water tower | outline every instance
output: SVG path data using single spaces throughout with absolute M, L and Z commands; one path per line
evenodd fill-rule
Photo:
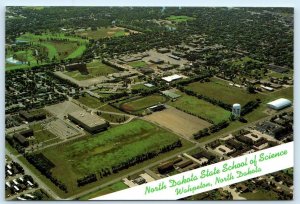
M 232 109 L 232 113 L 235 117 L 239 117 L 241 113 L 241 105 L 236 103 L 237 104 L 233 104 Z

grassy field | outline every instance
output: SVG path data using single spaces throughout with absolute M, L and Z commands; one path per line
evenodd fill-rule
M 117 72 L 118 71 L 114 68 L 102 63 L 101 60 L 93 60 L 93 61 L 87 64 L 87 67 L 89 74 L 82 74 L 78 71 L 66 71 L 63 73 L 77 80 L 85 80 L 96 77 L 102 76 L 106 76 L 109 74 Z
M 146 64 L 147 66 L 147 63 L 143 61 L 132 61 L 134 62 L 130 62 L 127 64 L 133 67 L 133 68 L 144 67 Z
M 185 22 L 190 20 L 194 20 L 196 18 L 187 16 L 180 16 L 172 15 L 166 18 L 166 19 L 171 21 L 178 22 Z
M 187 95 L 184 93 L 179 91 L 175 93 L 180 95 L 182 96 L 173 102 L 169 100 L 168 104 L 174 107 L 176 107 L 182 110 L 193 113 L 198 116 L 200 116 L 206 119 L 212 120 L 215 124 L 216 123 L 220 122 L 229 118 L 230 114 L 230 112 L 223 109 L 218 106 L 212 105 L 212 104 L 205 101 L 192 96 Z
M 129 35 L 129 32 L 126 32 L 124 28 L 114 27 L 110 27 L 106 28 L 99 28 L 96 30 L 90 30 L 92 29 L 76 31 L 76 35 L 83 37 L 86 37 L 90 39 L 99 39 L 107 37 L 119 37 Z
M 227 128 L 225 128 L 218 132 L 206 137 L 200 139 L 198 142 L 204 142 L 211 139 L 216 138 L 226 133 L 230 134 L 230 132 L 242 127 L 243 126 L 247 125 L 252 122 L 256 121 L 265 117 L 269 116 L 265 111 L 267 108 L 267 103 L 273 100 L 280 98 L 286 98 L 288 99 L 293 100 L 293 86 L 289 88 L 284 89 L 271 93 L 270 93 L 263 98 L 262 102 L 259 107 L 244 117 L 248 122 L 249 123 L 242 123 L 238 121 L 231 122 Z
M 205 83 L 196 82 L 189 84 L 186 88 L 200 94 L 222 101 L 225 103 L 230 104 L 238 103 L 242 105 L 242 106 L 246 104 L 248 102 L 252 100 L 256 100 L 258 98 L 262 99 L 265 96 L 259 93 L 255 94 L 250 94 L 245 90 L 241 88 L 230 86 L 228 82 L 215 78 L 211 78 L 211 82 L 203 82 Z
M 259 189 L 255 192 L 243 193 L 239 196 L 245 197 L 248 200 L 276 200 L 278 199 L 278 195 L 273 191 L 268 191 L 263 189 Z
M 129 187 L 126 185 L 121 181 L 120 181 L 118 182 L 117 182 L 113 184 L 99 190 L 88 194 L 79 198 L 79 200 L 87 200 L 100 196 L 111 193 L 126 189 Z
M 25 41 L 31 44 L 25 56 L 24 51 L 8 51 L 5 58 L 8 58 L 17 55 L 16 58 L 17 60 L 25 62 L 29 62 L 31 64 L 22 64 L 20 65 L 16 64 L 6 63 L 6 70 L 9 70 L 21 68 L 27 68 L 38 65 L 36 61 L 36 57 L 31 53 L 36 51 L 36 47 L 45 48 L 48 54 L 49 62 L 43 61 L 45 62 L 39 62 L 39 64 L 43 64 L 51 62 L 54 58 L 57 60 L 76 58 L 82 55 L 82 54 L 86 48 L 85 44 L 89 41 L 76 37 L 72 36 L 67 36 L 61 33 L 44 33 L 40 35 L 36 35 L 31 33 L 25 33 L 16 39 L 20 41 Z
M 99 109 L 99 110 L 111 112 L 120 113 L 124 113 L 122 111 L 108 104 L 105 105 L 100 108 Z
M 76 100 L 83 104 L 91 108 L 96 109 L 104 105 L 103 104 L 99 99 L 98 99 L 89 95 L 90 94 L 84 94 L 86 95 L 82 96 L 78 99 Z
M 117 115 L 105 113 L 101 113 L 101 115 L 98 115 L 103 118 L 109 122 L 115 123 L 126 122 L 124 121 L 128 120 L 129 117 L 124 115 Z
M 57 136 L 47 130 L 42 127 L 40 123 L 36 123 L 32 125 L 31 124 L 30 128 L 33 129 L 34 133 L 34 139 L 30 141 L 33 143 L 39 143 L 56 138 Z
M 128 173 L 143 166 L 148 165 L 163 158 L 162 156 L 169 156 L 184 149 L 192 146 L 194 144 L 182 139 L 183 146 L 172 151 L 156 157 L 112 175 L 104 178 L 98 178 L 98 182 L 78 188 L 76 180 L 88 174 L 97 172 L 103 168 L 109 168 L 122 162 L 126 161 L 135 156 L 146 152 L 147 151 L 156 151 L 163 146 L 177 141 L 179 138 L 174 134 L 143 120 L 136 120 L 129 123 L 112 128 L 105 132 L 89 137 L 85 137 L 76 141 L 72 141 L 54 146 L 43 150 L 43 154 L 52 162 L 56 165 L 52 170 L 53 175 L 67 185 L 69 193 L 65 194 L 60 191 L 56 190 L 62 197 L 69 196 L 82 191 L 119 177 L 123 174 Z
M 131 101 L 121 104 L 121 108 L 126 111 L 133 112 L 145 109 L 151 106 L 155 105 L 159 103 L 163 103 L 166 102 L 167 99 L 163 96 L 155 94 L 154 94 L 152 95 L 151 95 L 144 97 Z

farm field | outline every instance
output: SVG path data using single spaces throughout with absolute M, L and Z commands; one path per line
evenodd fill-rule
M 66 71 L 63 73 L 75 79 L 80 81 L 102 76 L 106 76 L 109 74 L 114 73 L 119 71 L 114 68 L 102 63 L 101 60 L 95 60 L 87 64 L 87 67 L 89 74 L 82 74 L 78 71 Z
M 201 94 L 217 100 L 223 101 L 224 103 L 231 104 L 238 103 L 242 105 L 242 106 L 246 104 L 248 102 L 252 100 L 256 100 L 258 98 L 262 99 L 265 96 L 259 93 L 255 94 L 251 94 L 247 93 L 247 91 L 241 88 L 230 86 L 227 82 L 220 79 L 214 78 L 210 78 L 211 82 L 207 82 L 199 83 L 201 82 L 196 82 L 189 84 L 186 88 L 195 92 L 199 94 Z
M 108 37 L 119 37 L 129 35 L 129 31 L 123 28 L 117 27 L 110 27 L 106 28 L 102 27 L 104 28 L 99 28 L 96 30 L 90 30 L 92 29 L 84 30 L 80 30 L 75 32 L 77 36 L 86 37 L 90 39 L 95 39 L 95 40 Z
M 193 20 L 196 18 L 187 16 L 181 15 L 183 16 L 170 15 L 172 16 L 167 17 L 166 19 L 171 21 L 178 22 L 185 22 L 189 20 Z
M 134 112 L 139 111 L 145 109 L 149 107 L 157 104 L 166 102 L 167 100 L 165 97 L 157 94 L 152 94 L 154 95 L 151 95 L 127 102 L 124 103 L 119 106 L 125 111 L 132 112 Z
M 228 111 L 218 106 L 212 104 L 205 101 L 192 96 L 190 96 L 182 92 L 179 91 L 175 93 L 180 95 L 182 96 L 175 101 L 169 101 L 168 104 L 174 107 L 178 108 L 183 111 L 189 112 L 206 119 L 210 120 L 214 123 L 218 123 L 224 120 L 228 119 L 231 113 Z
M 203 129 L 208 127 L 212 125 L 206 121 L 199 118 L 195 116 L 193 116 L 182 111 L 178 110 L 174 108 L 168 108 L 164 110 L 156 112 L 153 113 L 144 117 L 145 119 L 162 126 L 185 137 L 192 137 L 193 133 L 195 133 L 202 129 Z
M 99 173 L 103 168 L 110 169 L 111 167 L 127 161 L 136 156 L 145 153 L 145 151 L 157 151 L 166 145 L 171 144 L 179 140 L 178 136 L 151 123 L 141 120 L 136 120 L 129 123 L 112 128 L 105 132 L 89 137 L 82 138 L 76 141 L 72 141 L 57 145 L 43 150 L 43 154 L 56 165 L 51 171 L 55 177 L 67 185 L 69 191 L 68 195 L 80 192 L 85 189 L 88 189 L 101 183 L 110 180 L 123 173 L 129 172 L 151 162 L 156 161 L 162 158 L 161 156 L 167 156 L 192 146 L 192 143 L 182 139 L 182 146 L 151 159 L 143 162 L 142 164 L 136 165 L 118 173 L 102 178 L 99 177 Z M 78 188 L 76 180 L 91 173 L 96 173 L 99 181 L 89 185 Z

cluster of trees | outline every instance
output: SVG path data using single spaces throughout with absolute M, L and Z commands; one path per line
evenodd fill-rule
M 155 93 L 159 91 L 159 88 L 155 87 L 157 88 L 145 89 L 132 89 L 132 94 L 141 94 L 143 96 L 147 96 Z
M 93 182 L 97 181 L 97 179 L 96 174 L 91 174 L 89 175 L 84 177 L 77 180 L 77 183 L 78 187 L 86 185 Z
M 102 63 L 112 67 L 120 71 L 124 71 L 124 68 L 119 65 L 115 63 L 112 63 L 110 60 L 104 59 L 103 58 Z
M 243 116 L 251 112 L 258 107 L 261 102 L 260 99 L 258 99 L 254 101 L 250 101 L 242 107 L 241 114 L 241 116 Z
M 37 153 L 39 154 L 25 154 L 24 156 L 27 160 L 30 163 L 38 170 L 47 178 L 60 189 L 66 193 L 68 192 L 66 185 L 60 181 L 52 175 L 51 169 L 55 167 L 55 165 L 41 153 Z
M 219 123 L 211 126 L 212 127 L 206 128 L 204 129 L 199 131 L 199 132 L 193 134 L 194 139 L 199 139 L 203 137 L 208 136 L 213 133 L 217 132 L 227 127 L 228 127 L 229 123 L 228 121 L 223 121 Z
M 15 140 L 14 138 L 8 135 L 5 135 L 5 138 L 7 142 L 21 154 L 24 154 L 25 152 L 25 148 L 16 141 Z
M 108 101 L 117 99 L 128 96 L 128 93 L 126 91 L 122 91 L 124 92 L 116 93 L 112 94 L 103 98 L 100 98 L 101 103 L 102 102 L 106 102 Z

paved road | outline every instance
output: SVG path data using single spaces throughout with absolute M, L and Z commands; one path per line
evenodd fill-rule
M 44 189 L 50 196 L 57 200 L 63 200 L 53 191 L 38 177 L 21 161 L 18 156 L 16 156 L 11 153 L 6 149 L 6 154 L 14 161 L 20 164 L 24 169 L 24 173 L 28 175 L 31 175 L 35 182 L 37 182 L 40 188 Z

